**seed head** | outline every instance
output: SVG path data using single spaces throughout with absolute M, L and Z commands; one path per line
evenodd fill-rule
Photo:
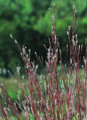
M 18 43 L 16 39 L 15 42 L 16 45 Z
M 77 63 L 75 63 L 75 67 L 77 67 Z
M 24 75 L 23 74 L 22 79 L 24 79 Z
M 38 68 L 38 64 L 36 67 L 36 71 Z
M 55 5 L 57 4 L 53 3 L 53 7 L 57 6 Z
M 67 35 L 69 35 L 69 31 L 67 31 Z
M 0 84 L 3 88 L 3 83 Z
M 71 27 L 72 26 L 68 26 L 68 30 L 70 31 Z
M 18 66 L 16 67 L 18 75 L 20 74 L 20 68 L 22 67 Z
M 26 52 L 24 46 L 22 49 L 22 53 L 25 54 Z
M 56 53 L 58 53 L 58 49 L 56 49 Z
M 70 64 L 72 64 L 72 59 L 70 59 Z
M 73 9 L 75 9 L 75 5 L 73 5 Z
M 10 37 L 13 39 L 12 33 L 11 35 L 10 33 Z
M 76 24 L 78 24 L 78 21 L 76 21 Z

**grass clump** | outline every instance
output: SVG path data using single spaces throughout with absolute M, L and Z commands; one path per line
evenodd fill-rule
M 87 119 L 87 109 L 86 104 L 87 100 L 86 96 L 87 88 L 87 49 L 83 58 L 84 65 L 82 71 L 84 71 L 83 76 L 81 75 L 82 73 L 80 69 L 81 65 L 82 53 L 82 47 L 78 42 L 78 36 L 77 32 L 78 24 L 75 19 L 76 11 L 75 6 L 73 6 L 73 24 L 72 31 L 70 25 L 68 28 L 67 32 L 68 38 L 68 42 L 66 50 L 66 54 L 67 58 L 65 66 L 63 65 L 62 60 L 62 53 L 57 37 L 56 32 L 55 11 L 55 3 L 53 6 L 53 13 L 54 13 L 52 17 L 53 21 L 53 25 L 51 29 L 51 40 L 49 40 L 49 48 L 45 48 L 47 49 L 47 60 L 46 64 L 48 69 L 48 76 L 43 76 L 45 75 L 38 76 L 37 73 L 37 69 L 38 67 L 32 62 L 31 61 L 30 54 L 30 50 L 28 54 L 26 51 L 26 47 L 21 48 L 17 41 L 15 42 L 17 45 L 20 51 L 21 57 L 23 61 L 26 75 L 28 79 L 28 86 L 21 84 L 21 88 L 22 94 L 23 95 L 22 100 L 19 97 L 19 102 L 15 102 L 11 99 L 6 91 L 6 89 L 1 85 L 0 84 L 1 90 L 1 96 L 0 94 L 1 99 L 5 98 L 5 105 L 1 100 L 0 103 L 0 108 L 2 113 L 5 120 L 9 120 L 10 118 L 10 114 L 14 116 L 18 120 L 32 120 L 30 119 L 37 120 L 80 120 Z M 60 64 L 61 71 L 59 75 L 59 69 L 56 64 Z M 19 70 L 18 73 L 19 75 Z

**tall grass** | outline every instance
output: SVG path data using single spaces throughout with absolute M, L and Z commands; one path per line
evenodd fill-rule
M 39 120 L 87 120 L 87 49 L 83 58 L 84 65 L 82 66 L 84 67 L 82 71 L 84 71 L 83 76 L 83 77 L 80 76 L 80 72 L 82 55 L 82 45 L 79 45 L 78 40 L 78 24 L 76 21 L 76 10 L 74 5 L 73 8 L 73 24 L 72 31 L 70 26 L 69 26 L 67 31 L 68 39 L 68 43 L 66 49 L 66 54 L 67 58 L 65 66 L 63 65 L 62 60 L 62 53 L 58 40 L 56 33 L 55 11 L 55 4 L 53 4 L 53 15 L 52 17 L 53 21 L 53 25 L 51 29 L 51 38 L 49 41 L 49 48 L 46 48 L 47 52 L 47 60 L 46 64 L 48 69 L 48 76 L 41 75 L 40 77 L 37 77 L 37 71 L 38 67 L 32 62 L 31 63 L 30 54 L 30 50 L 28 54 L 25 47 L 21 48 L 19 44 L 15 39 L 15 42 L 19 49 L 21 57 L 23 61 L 26 75 L 28 78 L 28 87 L 24 86 L 24 84 L 21 85 L 21 89 L 23 96 L 23 98 L 24 102 L 21 102 L 20 96 L 19 98 L 19 102 L 17 103 L 13 102 L 13 101 L 9 96 L 6 90 L 2 84 L 0 84 L 1 89 L 1 93 L 0 98 L 1 98 L 0 103 L 0 108 L 2 113 L 5 120 L 9 120 L 11 115 L 13 120 L 16 118 L 18 120 L 32 120 L 30 119 Z M 57 69 L 57 64 L 60 64 L 62 77 L 61 78 L 59 72 Z M 32 114 L 33 118 L 30 118 Z

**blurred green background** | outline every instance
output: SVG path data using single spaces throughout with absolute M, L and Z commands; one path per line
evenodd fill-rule
M 53 4 L 55 1 L 56 5 L 56 25 L 57 33 L 59 40 L 63 53 L 65 53 L 67 41 L 67 34 L 66 36 L 67 27 L 71 25 L 72 27 L 73 17 L 73 11 L 72 6 L 75 5 L 76 7 L 77 13 L 76 18 L 77 16 L 78 26 L 78 33 L 79 41 L 81 44 L 85 44 L 85 40 L 87 37 L 87 0 L 41 0 L 0 0 L 0 68 L 5 68 L 10 69 L 13 73 L 15 70 L 15 66 L 22 63 L 20 55 L 16 45 L 15 46 L 14 39 L 13 41 L 10 37 L 10 34 L 12 34 L 18 41 L 21 46 L 27 46 L 28 49 L 31 49 L 31 58 L 34 62 L 36 59 L 34 52 L 35 54 L 35 50 L 39 56 L 43 56 L 44 60 L 46 59 L 46 51 L 43 45 L 44 43 L 47 47 L 48 45 L 48 39 L 50 36 L 51 32 L 51 27 L 53 23 L 52 20 L 52 16 L 49 10 L 49 8 L 53 8 Z

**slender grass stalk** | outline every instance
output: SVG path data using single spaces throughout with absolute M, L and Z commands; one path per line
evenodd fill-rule
M 56 33 L 55 9 L 55 8 L 55 4 L 53 4 L 53 15 L 52 17 L 53 21 L 53 25 L 51 29 L 51 40 L 49 40 L 49 48 L 46 48 L 46 45 L 45 47 L 47 51 L 47 60 L 46 64 L 48 69 L 48 74 L 44 78 L 42 74 L 39 78 L 37 72 L 38 67 L 32 62 L 31 63 L 30 53 L 30 49 L 28 54 L 25 46 L 22 49 L 16 39 L 15 42 L 19 49 L 22 60 L 24 65 L 25 71 L 28 81 L 28 85 L 27 89 L 22 83 L 21 87 L 22 95 L 22 99 L 25 100 L 23 104 L 20 100 L 19 103 L 15 102 L 11 99 L 6 91 L 6 90 L 1 84 L 0 86 L 1 90 L 0 101 L 0 109 L 2 113 L 5 120 L 9 120 L 9 119 L 11 115 L 17 118 L 17 120 L 31 120 L 31 113 L 32 115 L 34 120 L 73 120 L 74 117 L 77 120 L 83 120 L 84 118 L 87 119 L 87 90 L 87 49 L 84 58 L 83 56 L 84 66 L 84 73 L 83 78 L 84 76 L 84 81 L 79 78 L 80 74 L 80 64 L 82 56 L 82 45 L 79 45 L 78 38 L 78 22 L 76 22 L 76 9 L 74 5 L 73 8 L 73 24 L 72 31 L 70 26 L 68 26 L 68 32 L 67 30 L 68 39 L 68 43 L 66 47 L 66 60 L 65 69 L 63 63 L 62 53 Z M 59 63 L 61 68 L 61 73 L 59 74 L 57 67 Z M 40 62 L 41 63 L 43 62 L 42 58 L 38 57 L 37 57 Z M 18 73 L 20 76 L 20 70 L 18 67 Z M 4 109 L 6 106 L 10 111 Z

